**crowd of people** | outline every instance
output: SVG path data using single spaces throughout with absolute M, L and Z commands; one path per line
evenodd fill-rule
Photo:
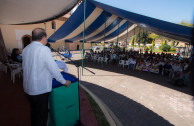
M 139 71 L 150 72 L 155 74 L 159 74 L 170 77 L 169 81 L 173 83 L 177 80 L 181 81 L 185 86 L 188 86 L 189 82 L 189 76 L 191 71 L 188 68 L 190 62 L 190 58 L 184 58 L 178 54 L 163 53 L 155 53 L 149 52 L 141 53 L 138 51 L 132 51 L 134 50 L 126 51 L 119 51 L 121 50 L 113 51 L 114 50 L 110 51 L 105 50 L 104 52 L 95 52 L 91 51 L 87 53 L 86 52 L 85 58 L 89 61 L 94 61 L 99 59 L 97 58 L 103 57 L 102 63 L 103 62 L 107 61 L 105 62 L 116 64 L 117 62 L 119 66 L 123 64 L 123 67 L 127 66 L 129 70 L 130 69 Z

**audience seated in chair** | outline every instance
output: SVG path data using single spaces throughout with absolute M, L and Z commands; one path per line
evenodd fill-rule
M 165 75 L 169 75 L 169 74 L 172 70 L 172 66 L 170 61 L 167 61 L 164 66 L 163 69 L 162 74 Z
M 20 56 L 20 52 L 18 48 L 14 48 L 12 51 L 11 57 L 12 61 L 18 62 L 21 63 L 22 61 L 22 56 Z
M 153 73 L 159 74 L 159 64 L 155 61 L 154 60 L 151 66 L 150 72 Z
M 134 57 L 134 60 L 133 58 L 129 64 L 129 69 L 130 69 L 134 70 L 135 68 L 136 63 L 136 59 Z
M 141 71 L 142 71 L 143 64 L 141 60 L 137 62 L 136 66 L 136 70 Z

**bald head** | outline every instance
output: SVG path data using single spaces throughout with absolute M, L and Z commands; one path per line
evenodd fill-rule
M 46 39 L 47 35 L 44 29 L 40 28 L 35 28 L 32 32 L 32 40 L 35 41 L 41 41 L 44 36 Z

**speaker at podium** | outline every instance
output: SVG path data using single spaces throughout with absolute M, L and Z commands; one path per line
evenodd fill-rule
M 67 88 L 59 82 L 57 82 L 54 78 L 52 85 L 53 88 L 51 92 L 49 97 L 50 113 L 50 119 L 49 126 L 72 126 L 76 125 L 79 119 L 79 98 L 78 83 L 78 79 L 71 75 L 63 72 L 61 73 L 66 80 L 70 80 L 72 84 Z

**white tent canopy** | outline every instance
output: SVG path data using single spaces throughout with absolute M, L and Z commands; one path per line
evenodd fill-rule
M 20 24 L 37 23 L 52 20 L 61 16 L 62 16 L 67 13 L 77 4 L 79 0 L 0 0 L 0 24 Z

